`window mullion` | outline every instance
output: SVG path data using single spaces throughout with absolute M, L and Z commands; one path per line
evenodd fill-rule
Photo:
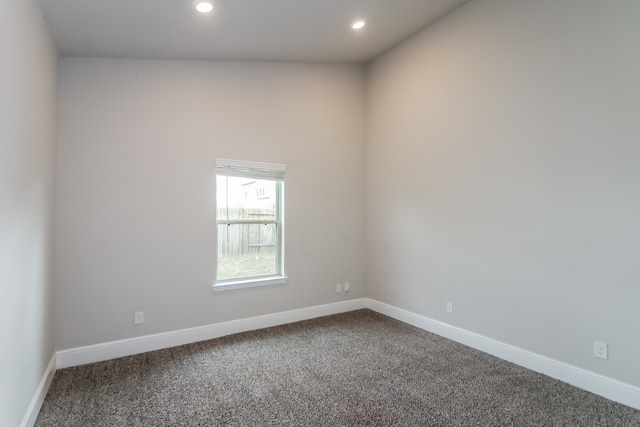
M 223 225 L 246 224 L 255 224 L 260 225 L 275 224 L 279 224 L 279 221 L 276 219 L 266 219 L 260 220 L 246 219 L 218 219 L 217 222 L 218 225 Z

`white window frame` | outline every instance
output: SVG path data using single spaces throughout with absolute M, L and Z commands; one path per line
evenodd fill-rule
M 251 220 L 243 219 L 223 219 L 216 218 L 217 230 L 219 225 L 246 224 L 263 224 L 267 223 L 276 224 L 276 274 L 264 276 L 250 276 L 239 278 L 218 280 L 218 254 L 216 250 L 216 279 L 213 286 L 213 291 L 223 291 L 269 285 L 283 284 L 287 282 L 287 278 L 284 273 L 284 175 L 287 165 L 279 164 L 258 162 L 216 158 L 216 183 L 219 175 L 232 176 L 265 180 L 272 180 L 276 182 L 276 219 Z M 216 230 L 216 247 L 217 248 L 217 235 Z

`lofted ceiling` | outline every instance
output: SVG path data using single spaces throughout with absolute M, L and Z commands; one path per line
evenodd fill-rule
M 214 0 L 214 11 L 207 14 L 196 13 L 192 0 L 40 0 L 60 56 L 209 60 L 258 60 L 279 61 L 361 63 L 369 61 L 469 0 Z M 367 25 L 359 31 L 351 30 L 350 23 L 358 18 L 366 20 Z

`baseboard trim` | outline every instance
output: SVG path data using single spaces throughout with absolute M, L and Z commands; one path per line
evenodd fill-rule
M 116 341 L 59 351 L 53 356 L 20 427 L 30 427 L 34 424 L 56 369 L 82 365 L 216 338 L 237 333 L 261 329 L 319 317 L 367 308 L 409 324 L 559 380 L 609 399 L 640 410 L 640 388 L 587 370 L 534 353 L 400 308 L 368 298 L 362 298 L 347 301 L 298 309 L 186 329 Z
M 54 352 L 46 368 L 42 378 L 31 401 L 23 418 L 20 424 L 20 427 L 33 427 L 50 386 L 56 371 L 56 355 Z
M 587 370 L 534 353 L 487 337 L 384 303 L 366 297 L 366 307 L 377 312 L 484 352 L 583 389 L 611 400 L 618 402 L 636 409 L 640 409 L 640 388 Z
M 57 368 L 59 369 L 118 358 L 161 349 L 217 338 L 228 335 L 296 322 L 313 318 L 357 310 L 366 308 L 366 300 L 363 298 L 316 306 L 219 323 L 198 327 L 156 334 L 63 350 L 57 352 Z

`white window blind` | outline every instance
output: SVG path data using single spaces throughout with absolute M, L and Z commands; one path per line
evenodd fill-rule
M 235 160 L 230 159 L 216 158 L 216 162 L 217 174 L 222 175 L 279 181 L 283 181 L 287 165 L 279 164 L 245 161 Z

